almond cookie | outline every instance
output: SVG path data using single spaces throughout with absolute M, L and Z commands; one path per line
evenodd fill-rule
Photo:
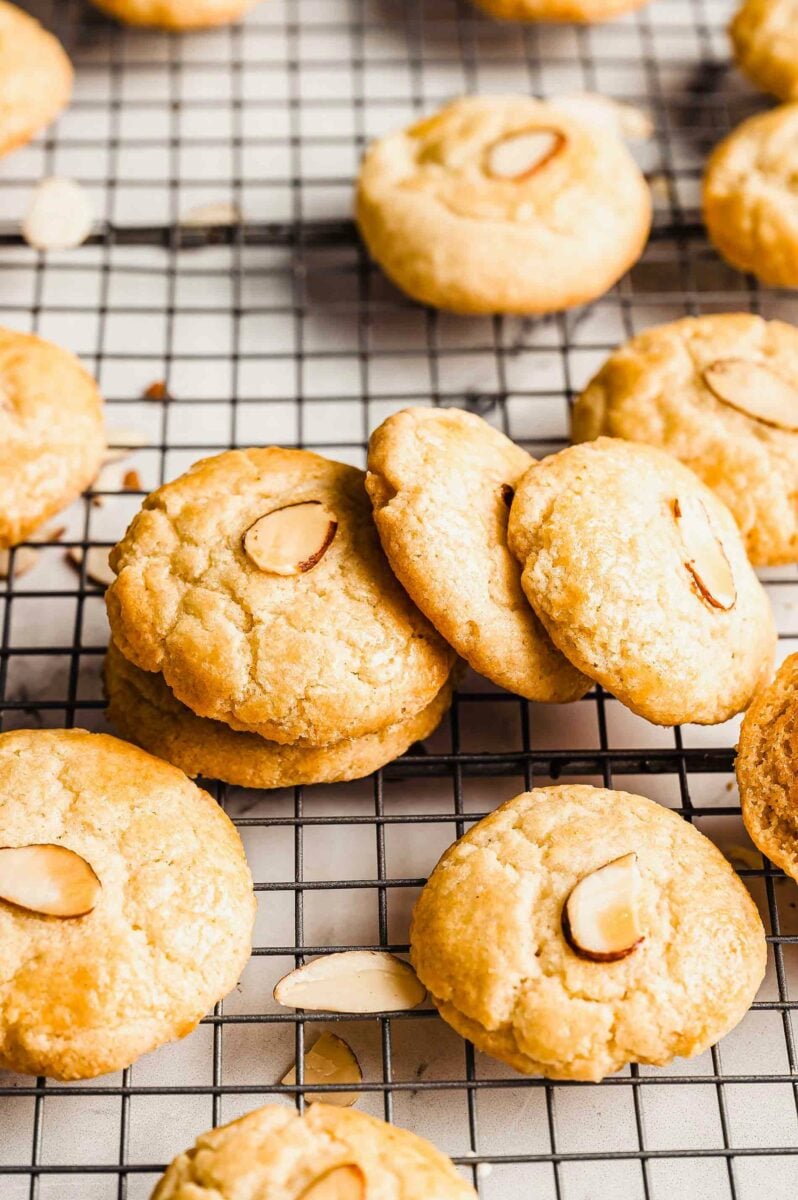
M 476 5 L 490 15 L 499 19 L 516 21 L 593 23 L 609 20 L 622 14 L 642 7 L 648 0 L 475 0 Z
M 423 740 L 435 730 L 452 702 L 452 684 L 449 680 L 434 699 L 418 713 L 363 738 L 338 742 L 322 747 L 303 745 L 287 746 L 265 740 L 256 734 L 236 731 L 224 723 L 199 717 L 176 699 L 159 674 L 142 671 L 129 662 L 111 642 L 104 666 L 104 683 L 108 704 L 108 717 L 122 736 L 180 768 L 192 777 L 198 775 L 249 788 L 278 788 L 353 780 L 367 776 L 403 754 L 413 743 Z
M 0 736 L 0 1067 L 25 1073 L 63 1079 L 88 1078 L 128 1066 L 142 1054 L 192 1031 L 209 1008 L 233 988 L 249 955 L 255 905 L 252 882 L 238 833 L 218 805 L 179 771 L 127 743 L 108 736 L 80 731 L 24 730 Z
M 798 654 L 793 654 L 785 660 L 771 684 L 757 695 L 744 717 L 741 729 L 736 766 L 744 823 L 751 839 L 772 862 L 798 881 Z
M 728 509 L 687 467 L 657 448 L 609 438 L 566 449 L 531 467 L 517 488 L 510 515 L 509 546 L 523 564 L 522 587 L 556 645 L 576 667 L 601 684 L 634 712 L 656 724 L 719 723 L 745 708 L 772 666 L 777 634 L 768 600 L 747 558 L 741 536 Z
M 785 101 L 798 99 L 798 0 L 744 0 L 731 23 L 729 30 L 733 46 L 735 60 L 740 69 L 755 85 Z
M 51 123 L 68 103 L 72 88 L 73 73 L 71 64 L 59 41 L 36 20 L 17 6 L 0 0 L 0 157 L 26 143 Z
M 205 28 L 235 22 L 257 4 L 260 0 L 92 0 L 96 7 L 111 16 L 127 24 L 156 27 L 177 31 Z
M 444 854 L 419 897 L 411 927 L 411 960 L 443 1018 L 479 1049 L 530 1075 L 597 1081 L 633 1062 L 664 1066 L 675 1057 L 699 1055 L 737 1024 L 749 1007 L 766 970 L 766 942 L 761 920 L 745 887 L 715 845 L 679 816 L 644 797 L 587 786 L 566 785 L 537 789 L 518 796 L 481 821 Z
M 556 311 L 591 300 L 607 291 L 641 255 L 651 224 L 651 197 L 643 176 L 621 140 L 534 98 L 519 96 L 475 96 L 458 99 L 434 115 L 372 144 L 365 157 L 357 191 L 356 218 L 370 253 L 396 285 L 417 301 L 462 313 L 540 313 Z
M 534 460 L 521 448 L 477 416 L 458 409 L 413 408 L 392 415 L 370 436 L 366 488 L 372 500 L 378 533 L 394 573 L 434 626 L 473 668 L 500 686 L 537 701 L 569 701 L 583 696 L 591 684 L 555 648 L 523 595 L 518 564 L 507 547 L 507 525 L 514 488 Z
M 265 448 L 232 451 L 198 462 L 187 473 L 152 494 L 109 559 L 117 577 L 106 596 L 113 637 L 122 653 L 141 669 L 160 672 L 176 697 L 196 713 L 284 744 L 300 741 L 316 746 L 372 734 L 414 716 L 431 703 L 446 684 L 455 655 L 416 608 L 395 579 L 380 547 L 364 485 L 364 472 L 305 451 Z
M 750 561 L 764 566 L 798 561 L 798 329 L 785 323 L 741 313 L 701 316 L 646 330 L 615 352 L 577 400 L 572 413 L 572 440 L 585 442 L 604 434 L 659 446 L 694 470 L 728 506 L 742 531 Z
M 382 1200 L 475 1200 L 477 1194 L 458 1173 L 451 1160 L 426 1140 L 360 1112 L 316 1102 L 301 1116 L 285 1105 L 269 1105 L 201 1136 L 192 1149 L 176 1157 L 153 1193 L 153 1200 L 196 1200 L 207 1194 L 217 1200 L 267 1200 Z
M 101 464 L 105 448 L 102 402 L 95 382 L 71 353 L 36 337 L 0 327 L 0 549 L 23 541 L 54 513 L 71 503 L 94 478 Z
M 753 274 L 764 283 L 778 287 L 798 287 L 798 105 L 794 102 L 754 116 L 745 121 L 718 145 L 709 159 L 703 182 L 703 213 L 709 236 L 719 253 L 734 267 Z

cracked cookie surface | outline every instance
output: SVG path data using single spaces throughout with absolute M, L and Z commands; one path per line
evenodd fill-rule
M 759 849 L 777 866 L 798 882 L 798 654 L 793 654 L 784 661 L 772 683 L 755 697 L 742 722 L 736 765 L 744 823 L 750 836 Z
M 415 742 L 423 740 L 435 730 L 451 704 L 453 688 L 451 678 L 429 704 L 417 714 L 360 739 L 347 740 L 325 746 L 285 745 L 267 741 L 255 734 L 233 730 L 224 723 L 197 716 L 174 697 L 160 674 L 140 670 L 125 658 L 111 642 L 105 662 L 104 677 L 109 719 L 122 736 L 183 770 L 190 776 L 200 775 L 244 787 L 275 788 L 336 782 L 361 778 L 399 757 Z
M 798 281 L 798 103 L 790 103 L 748 118 L 716 147 L 708 161 L 703 182 L 703 213 L 709 236 L 719 253 L 734 267 L 753 274 L 761 281 L 772 286 L 794 288 Z
M 678 815 L 643 797 L 588 786 L 565 785 L 534 790 L 510 801 L 475 826 L 444 854 L 418 900 L 411 927 L 411 961 L 445 1020 L 482 1050 L 528 1074 L 596 1081 L 631 1062 L 664 1065 L 674 1057 L 698 1055 L 729 1031 L 745 1014 L 765 973 L 766 945 L 761 920 L 747 890 L 718 849 Z M 565 941 L 561 925 L 563 906 L 578 880 L 628 852 L 636 854 L 641 881 L 640 906 L 643 941 L 623 959 L 596 963 L 578 956 Z
M 736 63 L 753 84 L 785 101 L 798 99 L 798 0 L 744 0 L 734 17 L 729 28 Z
M 317 746 L 370 734 L 415 715 L 433 701 L 447 681 L 454 662 L 453 653 L 418 610 L 393 576 L 379 543 L 361 471 L 305 451 L 264 448 L 230 452 L 198 462 L 185 475 L 152 493 L 109 558 L 117 577 L 106 596 L 114 642 L 128 659 L 144 670 L 161 672 L 174 695 L 196 713 L 284 744 L 300 741 Z M 243 549 L 242 536 L 265 513 L 307 501 L 322 502 L 338 519 L 336 534 L 318 563 L 304 573 L 284 577 L 257 568 Z
M 577 400 L 572 413 L 572 439 L 578 443 L 605 435 L 656 445 L 686 463 L 727 504 L 742 531 L 750 561 L 762 566 L 798 561 L 798 329 L 781 321 L 766 321 L 749 313 L 692 317 L 646 330 L 615 351 Z M 763 366 L 794 391 L 793 428 L 784 428 L 749 413 L 717 396 L 706 377 L 715 364 Z
M 667 453 L 651 446 L 605 437 L 564 450 L 532 466 L 517 487 L 510 514 L 509 545 L 523 565 L 522 587 L 555 644 L 577 668 L 601 684 L 634 712 L 657 724 L 718 723 L 743 710 L 772 669 L 776 640 L 775 624 L 767 597 L 749 562 L 733 515 L 693 472 Z M 694 546 L 685 541 L 684 515 L 693 513 L 702 522 L 707 544 L 702 545 L 698 579 L 689 565 L 697 560 Z M 719 594 L 709 597 L 701 587 L 716 559 L 727 573 L 732 592 L 730 604 Z
M 367 150 L 359 180 L 356 205 L 358 225 L 372 256 L 396 285 L 420 302 L 463 313 L 539 313 L 557 311 L 592 299 L 609 289 L 642 252 L 651 222 L 651 198 L 646 182 L 624 144 L 616 137 L 583 124 L 541 101 L 523 96 L 464 97 L 404 130 L 378 140 Z M 534 169 L 517 178 L 498 177 L 491 166 L 493 146 L 529 135 L 548 137 L 554 148 Z
M 96 7 L 123 22 L 129 24 L 156 27 L 175 31 L 206 28 L 236 21 L 257 4 L 260 0 L 92 0 Z
M 26 143 L 52 122 L 69 101 L 72 88 L 73 72 L 70 61 L 58 40 L 30 15 L 15 5 L 0 0 L 0 157 Z
M 72 502 L 91 482 L 100 468 L 105 447 L 102 401 L 95 382 L 73 354 L 39 338 L 0 327 L 0 547 L 8 547 L 23 541 L 52 515 Z
M 360 1112 L 315 1102 L 301 1116 L 285 1105 L 270 1105 L 254 1111 L 236 1121 L 203 1134 L 191 1149 L 174 1159 L 156 1189 L 152 1200 L 260 1200 L 300 1200 L 317 1180 L 336 1167 L 352 1166 L 361 1174 L 363 1199 L 374 1200 L 475 1200 L 476 1194 L 459 1174 L 450 1159 L 424 1138 Z
M 32 731 L 0 734 L 0 846 L 58 843 L 84 857 L 99 878 L 102 889 L 95 909 L 83 917 L 64 919 L 41 916 L 0 901 L 0 1063 L 5 1069 L 62 1079 L 87 1078 L 126 1067 L 144 1052 L 191 1032 L 208 1009 L 233 988 L 248 958 L 255 906 L 252 882 L 237 831 L 217 804 L 173 767 L 116 738 L 79 731 Z
M 413 408 L 392 415 L 371 435 L 366 483 L 382 545 L 397 577 L 438 631 L 473 668 L 500 686 L 536 701 L 565 701 L 580 698 L 591 685 L 555 648 L 523 594 L 518 563 L 507 547 L 507 525 L 513 489 L 534 460 L 528 453 L 476 415 L 453 408 Z

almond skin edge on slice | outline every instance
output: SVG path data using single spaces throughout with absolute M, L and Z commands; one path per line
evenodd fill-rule
M 729 612 L 736 602 L 736 589 L 732 569 L 723 547 L 712 527 L 708 513 L 701 500 L 691 496 L 688 500 L 674 499 L 670 508 L 680 533 L 685 553 L 684 565 L 691 577 L 701 598 L 713 608 Z
M 0 899 L 17 907 L 39 915 L 63 918 L 84 917 L 96 907 L 103 886 L 90 864 L 77 853 L 61 845 L 46 843 L 15 847 L 0 847 Z
M 245 554 L 258 569 L 267 573 L 285 576 L 304 574 L 316 566 L 330 546 L 337 532 L 338 524 L 336 517 L 321 501 L 310 500 L 284 506 L 263 514 L 244 533 L 242 543 Z

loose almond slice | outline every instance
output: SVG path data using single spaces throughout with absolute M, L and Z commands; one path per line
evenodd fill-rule
M 703 372 L 704 382 L 718 399 L 749 416 L 766 424 L 792 432 L 798 431 L 798 388 L 780 375 L 763 364 L 744 359 L 729 358 L 716 361 Z
M 12 553 L 13 555 L 13 577 L 18 578 L 24 575 L 36 565 L 39 557 L 39 552 L 31 546 L 17 546 L 15 552 L 7 548 L 0 549 L 0 579 L 8 579 L 12 572 Z
M 487 149 L 485 164 L 487 173 L 497 179 L 519 181 L 525 180 L 551 160 L 566 145 L 566 137 L 556 129 L 540 128 L 526 130 L 500 138 Z
M 291 972 L 280 980 L 274 990 L 274 998 L 281 1005 L 315 1011 L 362 1013 L 409 1010 L 416 1007 L 425 997 L 426 991 L 410 965 L 387 952 L 367 951 L 347 951 L 320 957 Z
M 103 587 L 109 587 L 114 581 L 116 577 L 108 562 L 109 550 L 105 547 L 90 547 L 85 555 L 86 565 L 86 575 L 89 580 Z M 72 547 L 67 552 L 70 562 L 79 570 L 84 560 L 84 550 L 79 547 Z
M 321 501 L 308 501 L 286 506 L 263 515 L 248 528 L 243 539 L 244 551 L 258 568 L 266 572 L 286 576 L 302 574 L 313 568 L 327 551 L 337 531 L 337 518 Z
M 35 913 L 63 918 L 79 917 L 87 914 L 96 906 L 101 890 L 101 883 L 92 868 L 81 856 L 65 847 L 57 844 L 33 844 L 28 846 L 0 848 L 0 899 Z
M 53 177 L 40 181 L 33 192 L 27 213 L 22 224 L 23 238 L 33 247 L 42 250 L 61 250 L 74 248 L 84 243 L 91 233 L 94 221 L 94 209 L 89 195 L 83 187 L 72 179 Z
M 140 430 L 128 427 L 122 427 L 108 430 L 107 435 L 108 444 L 102 460 L 106 464 L 122 460 L 138 450 L 149 445 L 149 439 Z
M 366 1192 L 365 1177 L 360 1167 L 355 1164 L 344 1164 L 332 1168 L 313 1181 L 300 1195 L 299 1200 L 365 1200 Z
M 362 1082 L 362 1073 L 356 1057 L 348 1044 L 342 1039 L 326 1031 L 304 1055 L 304 1084 L 358 1084 Z M 358 1093 L 349 1092 L 329 1092 L 319 1093 L 305 1092 L 306 1102 L 319 1101 L 348 1108 L 356 1102 Z M 282 1080 L 282 1084 L 296 1084 L 296 1066 L 292 1067 Z
M 613 962 L 629 956 L 643 940 L 639 911 L 640 879 L 636 853 L 629 853 L 612 861 L 583 877 L 575 886 L 567 898 L 562 915 L 563 933 L 571 948 L 580 956 L 596 962 Z
M 693 496 L 673 501 L 673 513 L 680 531 L 686 553 L 685 566 L 692 577 L 701 596 L 713 607 L 727 611 L 735 605 L 736 591 L 732 570 L 722 545 L 713 529 L 707 512 L 702 502 Z

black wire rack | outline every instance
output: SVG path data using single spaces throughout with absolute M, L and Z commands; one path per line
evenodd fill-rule
M 460 404 L 482 414 L 538 454 L 562 445 L 569 401 L 616 343 L 647 325 L 693 313 L 742 310 L 798 318 L 796 298 L 767 291 L 723 265 L 706 243 L 696 206 L 702 162 L 720 135 L 767 102 L 745 86 L 729 65 L 726 0 L 660 0 L 612 25 L 589 28 L 507 26 L 489 21 L 462 0 L 267 0 L 239 26 L 182 38 L 121 28 L 74 0 L 31 5 L 64 39 L 77 69 L 75 102 L 48 136 L 0 164 L 0 322 L 42 334 L 77 351 L 101 381 L 114 443 L 131 447 L 129 459 L 105 468 L 91 493 L 65 515 L 59 542 L 39 546 L 31 571 L 0 581 L 0 714 L 3 726 L 105 726 L 99 679 L 107 635 L 101 586 L 68 554 L 114 544 L 146 492 L 202 455 L 248 444 L 302 445 L 362 464 L 367 434 L 386 414 L 410 403 Z M 798 890 L 752 850 L 742 828 L 732 768 L 737 723 L 711 729 L 654 729 L 598 690 L 568 708 L 536 707 L 468 677 L 442 730 L 374 777 L 354 784 L 258 794 L 207 782 L 241 830 L 256 880 L 259 908 L 253 955 L 239 986 L 186 1041 L 158 1050 L 119 1075 L 68 1085 L 0 1073 L 0 1199 L 137 1200 L 148 1196 L 164 1164 L 204 1129 L 273 1100 L 303 1104 L 302 1086 L 278 1083 L 323 1027 L 349 1040 L 363 1067 L 358 1106 L 430 1137 L 452 1155 L 486 1200 L 660 1200 L 665 1197 L 794 1199 L 798 1182 Z M 599 1085 L 561 1084 L 521 1077 L 473 1051 L 426 1008 L 392 1017 L 301 1017 L 272 1003 L 272 984 L 303 957 L 333 949 L 383 947 L 404 953 L 411 905 L 438 855 L 478 817 L 530 785 L 568 779 L 638 790 L 683 813 L 732 857 L 759 904 L 769 933 L 769 971 L 756 1002 L 738 1029 L 703 1057 L 659 1070 L 633 1066 Z M 611 293 L 589 308 L 543 320 L 459 319 L 418 308 L 399 296 L 367 261 L 350 220 L 351 182 L 365 141 L 464 91 L 515 91 L 551 94 L 598 90 L 648 110 L 656 133 L 637 147 L 656 199 L 655 229 L 643 259 Z M 17 224 L 35 180 L 50 173 L 78 178 L 94 197 L 99 220 L 93 238 L 76 252 L 42 256 L 21 243 Z M 798 637 L 798 573 L 792 568 L 765 573 L 786 654 Z

